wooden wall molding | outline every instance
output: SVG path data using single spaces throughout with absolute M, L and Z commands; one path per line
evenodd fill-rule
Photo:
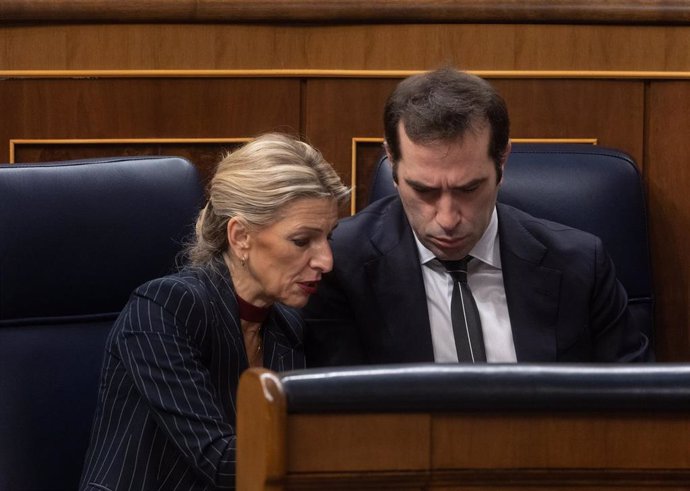
M 9 144 L 9 152 L 10 158 L 9 163 L 15 163 L 14 159 L 17 146 L 28 145 L 100 145 L 159 144 L 161 145 L 174 144 L 241 144 L 250 141 L 251 137 L 239 137 L 237 138 L 137 138 L 129 139 L 111 138 L 89 139 L 10 139 Z
M 98 78 L 316 78 L 332 78 L 401 79 L 424 71 L 422 70 L 340 70 L 318 69 L 234 69 L 188 70 L 138 70 L 0 70 L 0 79 L 27 79 Z M 690 71 L 637 71 L 603 70 L 593 71 L 571 70 L 467 70 L 467 72 L 489 79 L 574 79 L 643 80 L 690 80 Z
M 18 147 L 31 145 L 36 146 L 63 146 L 96 145 L 126 146 L 129 145 L 169 145 L 173 144 L 182 145 L 197 145 L 202 144 L 225 145 L 236 145 L 246 143 L 252 139 L 249 137 L 239 137 L 235 138 L 134 138 L 130 139 L 110 138 L 84 139 L 9 139 L 9 163 L 12 164 L 16 163 L 16 154 Z
M 93 158 L 106 158 L 133 155 L 168 155 L 186 158 L 196 166 L 202 183 L 206 187 L 210 182 L 220 158 L 227 152 L 251 140 L 249 137 L 235 137 L 231 138 L 83 138 L 61 139 L 9 139 L 9 164 L 22 163 L 47 162 Z
M 455 0 L 451 2 L 432 0 L 340 0 L 336 1 L 296 0 L 277 2 L 273 0 L 122 0 L 115 2 L 108 0 L 4 0 L 0 4 L 0 22 L 8 23 L 17 22 L 174 22 L 197 23 L 242 22 L 278 23 L 293 22 L 313 23 L 378 22 L 386 23 L 411 22 L 579 23 L 608 24 L 690 24 L 690 4 L 682 1 L 636 0 L 500 0 Z

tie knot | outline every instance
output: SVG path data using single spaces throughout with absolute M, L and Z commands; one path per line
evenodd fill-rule
M 467 266 L 469 262 L 472 258 L 471 256 L 467 256 L 460 260 L 438 260 L 445 268 L 448 273 L 452 276 L 455 281 L 465 283 L 467 282 Z

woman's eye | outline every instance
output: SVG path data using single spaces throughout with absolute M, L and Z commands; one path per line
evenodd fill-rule
M 307 246 L 309 242 L 308 239 L 304 239 L 301 238 L 297 239 L 292 239 L 292 241 L 295 245 L 299 247 L 303 247 Z

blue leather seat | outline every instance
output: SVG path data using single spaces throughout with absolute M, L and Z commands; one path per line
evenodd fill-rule
M 185 159 L 164 157 L 132 157 L 34 164 L 0 165 L 0 378 L 0 490 L 73 490 L 77 487 L 95 406 L 105 340 L 108 330 L 133 289 L 144 281 L 170 272 L 186 237 L 190 234 L 203 194 L 196 169 Z
M 645 196 L 640 174 L 632 158 L 622 152 L 604 147 L 582 144 L 538 144 L 514 143 L 506 166 L 498 200 L 521 209 L 535 216 L 551 220 L 593 233 L 602 239 L 615 264 L 618 277 L 628 292 L 630 309 L 641 330 L 653 341 L 653 291 Z M 379 161 L 373 175 L 369 203 L 396 192 L 389 163 L 385 155 Z

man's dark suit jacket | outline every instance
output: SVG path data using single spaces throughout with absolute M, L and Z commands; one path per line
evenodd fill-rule
M 648 346 L 647 338 L 630 322 L 626 292 L 615 276 L 614 267 L 599 238 L 582 231 L 533 217 L 512 207 L 498 203 L 497 207 L 503 279 L 518 362 L 589 361 L 642 361 Z M 395 195 L 377 201 L 353 217 L 342 220 L 332 238 L 334 269 L 327 275 L 303 312 L 306 321 L 305 350 L 308 366 L 421 362 L 434 362 L 429 320 L 421 267 L 414 238 L 399 197 Z
M 81 490 L 190 490 L 235 489 L 235 398 L 240 375 L 248 366 L 233 287 L 227 268 L 220 260 L 213 267 L 193 268 L 144 284 L 135 291 L 113 327 L 107 342 L 97 410 L 80 486 Z M 302 340 L 303 323 L 295 310 L 275 304 L 264 326 L 264 366 L 277 371 L 304 367 Z

